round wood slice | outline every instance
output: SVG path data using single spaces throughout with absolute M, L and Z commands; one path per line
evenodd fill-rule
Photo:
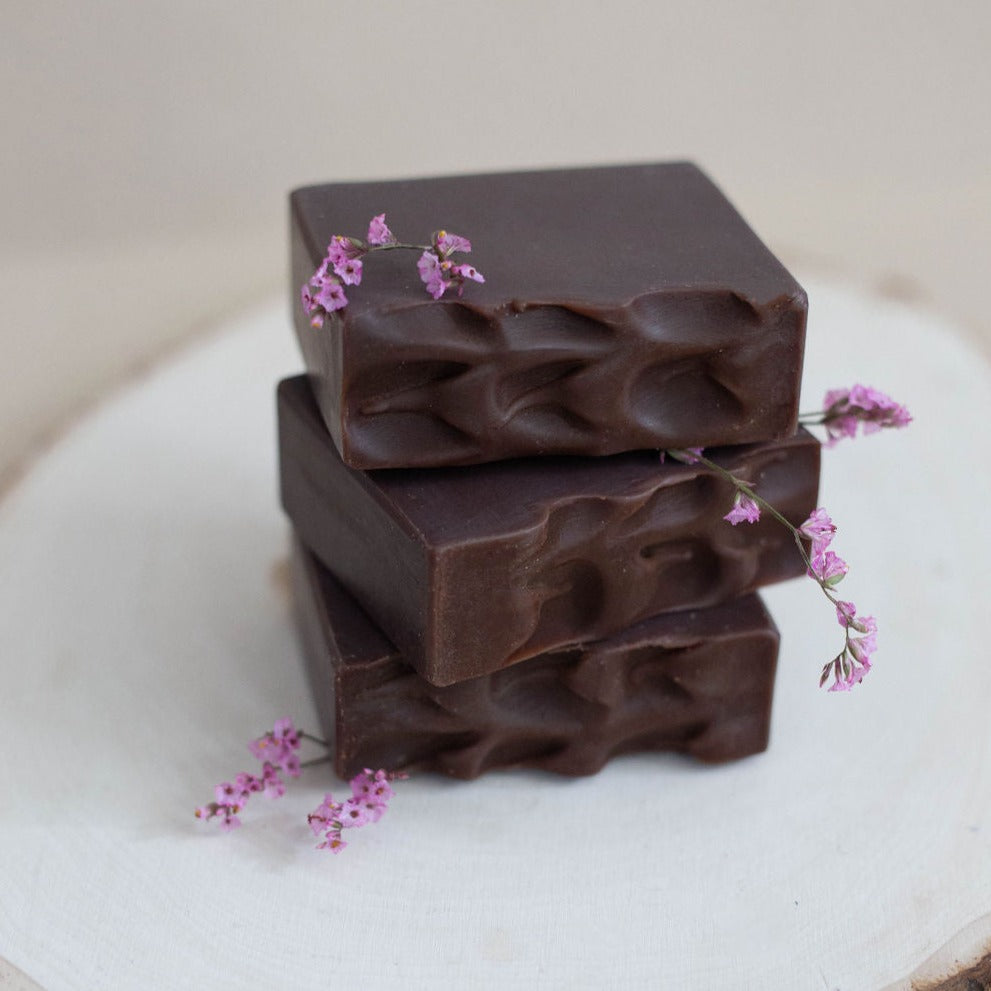
M 916 968 L 930 986 L 966 987 L 991 939 L 991 686 L 988 640 L 991 377 L 983 360 L 933 316 L 832 286 L 812 284 L 804 408 L 816 409 L 825 388 L 860 381 L 892 393 L 917 417 L 911 429 L 847 443 L 825 452 L 822 501 L 839 524 L 835 549 L 851 563 L 843 594 L 879 620 L 879 650 L 869 679 L 848 696 L 818 690 L 819 667 L 840 648 L 841 629 L 813 583 L 801 579 L 766 594 L 783 636 L 771 747 L 765 755 L 714 768 L 673 756 L 623 757 L 592 778 L 568 781 L 537 773 L 505 773 L 466 785 L 426 776 L 401 783 L 386 818 L 355 834 L 339 858 L 316 851 L 305 819 L 327 790 L 343 788 L 322 767 L 308 771 L 280 801 L 252 800 L 240 831 L 227 835 L 192 818 L 193 807 L 211 799 L 214 784 L 254 765 L 244 744 L 285 714 L 314 729 L 314 715 L 289 613 L 284 569 L 288 531 L 275 490 L 274 382 L 300 368 L 282 301 L 247 315 L 94 412 L 47 455 L 0 505 L 0 721 L 5 747 L 0 783 L 0 957 L 47 991 L 66 989 L 285 988 L 579 989 L 627 988 L 849 991 L 906 988 Z

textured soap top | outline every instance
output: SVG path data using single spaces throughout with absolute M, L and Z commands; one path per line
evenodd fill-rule
M 433 771 L 468 779 L 493 769 L 524 766 L 570 775 L 593 774 L 612 757 L 629 752 L 676 750 L 713 763 L 748 756 L 766 748 L 778 644 L 777 630 L 756 595 L 704 609 L 646 620 L 609 639 L 549 652 L 497 673 L 438 689 L 418 675 L 334 577 L 297 542 L 293 554 L 294 601 L 316 705 L 325 737 L 334 742 L 335 771 L 345 779 L 367 766 L 401 770 Z
M 469 464 L 535 454 L 606 454 L 639 448 L 734 444 L 784 437 L 795 429 L 807 307 L 805 293 L 708 178 L 689 162 L 308 187 L 292 194 L 293 256 L 292 296 L 298 335 L 323 417 L 346 464 L 364 468 Z M 366 259 L 363 283 L 347 289 L 350 303 L 317 331 L 299 307 L 299 287 L 314 273 L 333 234 L 364 235 L 370 218 L 381 212 L 402 240 L 425 240 L 439 227 L 470 237 L 474 250 L 469 259 L 487 279 L 434 302 L 423 290 L 411 252 L 386 252 Z

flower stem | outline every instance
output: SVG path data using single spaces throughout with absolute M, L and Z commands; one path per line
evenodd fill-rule
M 325 756 L 305 761 L 300 763 L 299 768 L 303 769 L 312 767 L 331 762 L 330 754 Z
M 368 248 L 368 252 L 379 251 L 384 251 L 401 249 L 422 251 L 431 250 L 431 245 L 426 245 L 397 242 L 391 242 L 383 245 L 373 245 Z
M 812 563 L 798 529 L 792 524 L 772 505 L 755 492 L 750 485 L 704 455 L 682 450 L 671 450 L 667 452 L 674 458 L 685 463 L 699 463 L 726 479 L 739 491 L 751 499 L 767 512 L 791 533 L 809 575 L 819 586 L 826 597 L 835 608 L 839 602 L 838 598 L 813 569 Z M 847 629 L 847 641 L 849 641 L 849 630 Z
M 301 739 L 309 740 L 328 749 L 330 748 L 330 744 L 324 740 L 302 730 L 297 730 L 297 736 Z

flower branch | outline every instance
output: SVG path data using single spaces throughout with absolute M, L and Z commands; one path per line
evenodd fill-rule
M 752 485 L 705 456 L 701 447 L 662 451 L 684 464 L 701 464 L 730 482 L 735 490 L 734 504 L 724 519 L 732 525 L 756 522 L 764 510 L 791 533 L 808 573 L 834 608 L 838 623 L 845 632 L 842 650 L 821 668 L 820 687 L 833 677 L 829 691 L 847 691 L 861 682 L 872 666 L 871 658 L 876 650 L 877 624 L 873 616 L 859 616 L 854 603 L 840 599 L 834 590 L 847 574 L 849 565 L 829 547 L 837 530 L 826 509 L 819 507 L 797 528 L 756 491 Z M 849 389 L 832 390 L 825 395 L 823 412 L 802 415 L 802 424 L 826 426 L 828 447 L 845 437 L 855 438 L 859 425 L 867 435 L 885 428 L 901 428 L 913 420 L 906 408 L 873 388 L 856 385 Z
M 248 744 L 250 752 L 263 763 L 261 776 L 242 772 L 231 781 L 218 784 L 215 789 L 215 801 L 195 809 L 195 816 L 206 821 L 216 819 L 222 830 L 229 831 L 241 826 L 239 815 L 253 793 L 262 792 L 270 799 L 279 798 L 285 793 L 286 785 L 281 776 L 298 777 L 303 769 L 329 762 L 329 754 L 301 763 L 296 753 L 304 739 L 329 749 L 329 745 L 320 738 L 294 728 L 292 721 L 287 718 L 276 721 L 273 730 Z M 360 827 L 379 820 L 387 809 L 389 800 L 394 793 L 390 782 L 407 776 L 367 768 L 350 780 L 351 797 L 337 803 L 329 792 L 319 807 L 307 817 L 315 836 L 324 836 L 317 848 L 339 853 L 348 845 L 342 838 L 342 830 Z
M 315 273 L 301 289 L 302 306 L 313 327 L 320 328 L 329 314 L 348 306 L 348 301 L 343 285 L 360 285 L 363 275 L 363 258 L 376 251 L 410 250 L 422 252 L 416 266 L 426 290 L 437 301 L 450 289 L 455 288 L 461 297 L 466 280 L 484 283 L 485 279 L 474 266 L 464 263 L 457 264 L 450 257 L 456 253 L 471 253 L 471 242 L 466 238 L 441 229 L 433 233 L 430 244 L 414 244 L 399 241 L 386 224 L 384 213 L 373 218 L 369 225 L 366 240 L 346 235 L 333 235 L 325 256 Z
M 800 414 L 799 424 L 803 426 L 825 426 L 827 435 L 826 447 L 831 447 L 844 438 L 855 438 L 859 426 L 865 435 L 889 428 L 902 428 L 913 421 L 908 409 L 880 391 L 868 386 L 857 384 L 849 389 L 837 389 L 828 391 L 824 398 L 822 411 Z

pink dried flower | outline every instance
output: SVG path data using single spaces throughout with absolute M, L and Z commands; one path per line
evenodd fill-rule
M 342 803 L 340 819 L 343 828 L 355 828 L 366 825 L 371 820 L 365 800 L 352 797 Z
M 322 327 L 328 314 L 347 307 L 348 300 L 340 284 L 359 285 L 363 278 L 363 263 L 360 259 L 371 252 L 388 248 L 423 250 L 417 266 L 428 293 L 437 301 L 450 288 L 455 287 L 460 297 L 467 281 L 486 282 L 481 273 L 473 265 L 455 265 L 447 259 L 453 252 L 470 252 L 472 247 L 468 238 L 442 230 L 433 233 L 431 246 L 400 243 L 386 224 L 383 213 L 371 218 L 366 243 L 351 236 L 334 235 L 318 268 L 301 292 L 302 307 L 314 328 Z
M 855 685 L 860 684 L 870 669 L 870 663 L 859 664 L 852 661 L 845 652 L 829 664 L 826 668 L 820 681 L 821 685 L 827 680 L 831 671 L 835 680 L 828 690 L 831 692 L 841 692 L 850 691 Z
M 314 296 L 315 301 L 327 314 L 343 308 L 347 306 L 348 300 L 339 282 L 328 278 L 313 288 L 317 290 Z
M 240 807 L 236 805 L 231 806 L 227 805 L 220 805 L 218 808 L 218 815 L 220 819 L 220 828 L 224 831 L 229 831 L 241 827 L 241 820 L 234 814 L 240 811 Z
M 292 752 L 283 756 L 279 763 L 282 770 L 291 777 L 298 777 L 301 772 L 301 766 L 300 761 L 297 755 Z
M 290 718 L 286 717 L 278 720 L 273 724 L 272 738 L 278 743 L 285 747 L 292 749 L 298 749 L 300 745 L 299 735 Z
M 247 800 L 251 794 L 262 790 L 264 786 L 262 780 L 248 773 L 242 772 L 237 775 L 234 783 L 236 788 L 240 790 L 242 800 Z
M 205 821 L 216 819 L 221 829 L 228 832 L 242 825 L 237 815 L 251 794 L 263 790 L 267 797 L 274 798 L 283 795 L 286 787 L 279 773 L 299 774 L 300 766 L 296 751 L 305 737 L 319 743 L 324 742 L 296 730 L 290 719 L 279 719 L 272 730 L 249 744 L 250 751 L 264 761 L 261 777 L 244 772 L 238 774 L 233 782 L 223 782 L 215 787 L 215 800 L 193 810 L 196 817 Z M 360 827 L 378 821 L 384 813 L 393 794 L 390 782 L 393 778 L 406 778 L 405 774 L 393 775 L 381 769 L 376 771 L 366 768 L 351 779 L 351 797 L 342 802 L 336 802 L 330 793 L 326 794 L 320 806 L 308 816 L 308 823 L 315 837 L 323 837 L 317 848 L 339 853 L 347 845 L 342 839 L 341 830 Z
M 326 835 L 324 841 L 317 845 L 317 849 L 327 849 L 336 854 L 341 852 L 347 845 L 346 841 L 342 840 L 340 831 L 329 831 Z
M 227 782 L 223 782 L 215 786 L 215 798 L 218 804 L 234 804 L 240 801 L 242 794 L 242 790 L 234 784 Z
M 308 822 L 315 837 L 331 829 L 338 830 L 342 829 L 341 821 L 341 804 L 334 802 L 332 795 L 328 793 L 321 804 L 315 811 L 308 816 Z
M 848 573 L 848 564 L 832 551 L 826 551 L 812 558 L 809 574 L 829 587 L 836 585 Z
M 327 249 L 325 263 L 329 260 L 330 264 L 335 267 L 349 260 L 359 258 L 367 252 L 366 248 L 348 236 L 334 235 Z
M 471 243 L 468 239 L 444 230 L 438 230 L 433 236 L 433 244 L 438 254 L 444 258 L 454 252 L 470 253 L 472 249 Z
M 846 641 L 843 651 L 832 661 L 824 666 L 820 680 L 820 685 L 824 684 L 832 674 L 834 681 L 829 690 L 835 692 L 848 691 L 861 682 L 871 668 L 871 658 L 877 648 L 876 636 L 877 630 L 876 622 L 872 616 L 857 616 L 855 603 L 838 600 L 835 604 L 838 623 L 846 630 Z M 851 637 L 851 630 L 864 634 L 859 637 Z
M 393 791 L 389 783 L 390 775 L 384 770 L 373 771 L 367 768 L 352 778 L 350 782 L 352 797 L 342 802 L 335 802 L 332 795 L 328 793 L 321 804 L 307 819 L 315 836 L 324 835 L 324 840 L 318 845 L 317 849 L 329 849 L 336 854 L 345 845 L 341 839 L 341 830 L 349 828 L 357 828 L 378 821 L 385 812 Z
M 458 288 L 458 296 L 462 295 L 465 280 L 471 280 L 480 283 L 484 283 L 485 279 L 481 274 L 474 266 L 467 264 L 453 265 L 450 270 L 452 281 Z
M 417 264 L 421 280 L 424 284 L 428 293 L 436 300 L 441 298 L 450 284 L 449 280 L 445 279 L 441 261 L 433 251 L 428 250 L 423 252 Z
M 314 299 L 309 282 L 301 287 L 301 296 L 303 308 L 306 314 L 310 316 L 317 305 Z
M 826 510 L 820 507 L 814 510 L 809 517 L 798 529 L 799 534 L 811 540 L 812 544 L 811 550 L 813 557 L 817 557 L 823 553 L 832 541 L 836 528 Z
M 357 259 L 348 259 L 334 266 L 334 271 L 341 279 L 344 284 L 349 285 L 356 285 L 360 284 L 362 276 L 362 262 Z
M 754 523 L 760 519 L 760 508 L 753 499 L 741 492 L 737 491 L 732 509 L 722 518 L 735 526 L 742 522 Z
M 823 400 L 824 410 L 820 423 L 825 426 L 828 438 L 827 446 L 832 446 L 843 437 L 856 437 L 858 424 L 862 425 L 863 433 L 870 434 L 885 428 L 902 428 L 913 420 L 907 409 L 883 393 L 870 387 L 857 384 L 849 389 L 828 390 Z
M 270 762 L 266 761 L 263 766 L 263 774 L 261 780 L 264 791 L 267 798 L 272 799 L 278 798 L 283 796 L 285 792 L 285 784 L 280 776 L 278 772 L 278 768 Z
M 863 637 L 850 638 L 848 648 L 852 656 L 867 670 L 871 668 L 870 659 L 877 648 L 876 636 L 876 632 Z
M 843 601 L 836 601 L 836 611 L 838 624 L 845 628 L 849 628 L 856 618 L 856 607 L 854 603 Z
M 369 225 L 367 237 L 369 244 L 376 246 L 388 245 L 396 242 L 396 238 L 385 223 L 385 213 L 373 217 Z
M 362 798 L 384 806 L 394 794 L 387 772 L 380 770 L 374 772 L 370 769 L 366 768 L 351 780 L 352 795 L 356 798 Z
M 280 719 L 274 725 L 273 730 L 261 737 L 249 743 L 249 749 L 254 756 L 260 760 L 269 760 L 285 769 L 284 764 L 300 746 L 299 736 L 293 725 L 291 719 Z

